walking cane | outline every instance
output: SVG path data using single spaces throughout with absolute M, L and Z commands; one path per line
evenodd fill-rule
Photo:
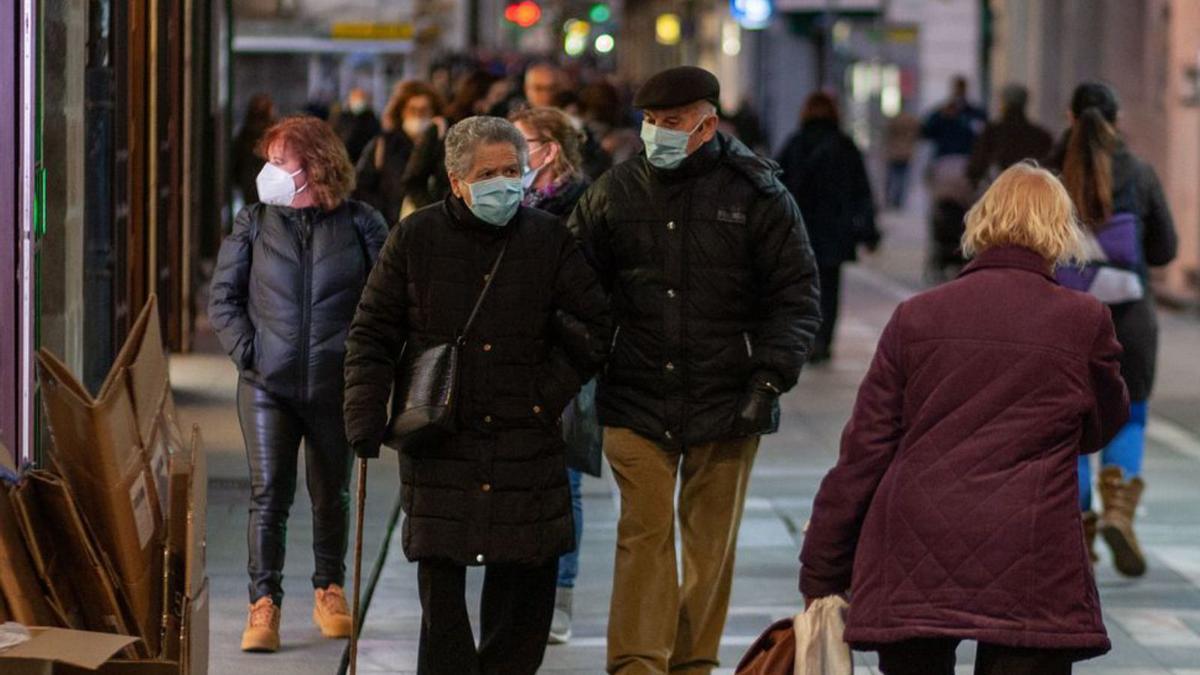
M 353 615 L 352 632 L 350 640 L 349 671 L 350 675 L 356 675 L 358 640 L 361 629 L 362 616 L 360 610 L 361 565 L 362 558 L 364 519 L 367 472 L 367 460 L 364 456 L 359 462 L 357 493 L 357 504 L 353 583 Z

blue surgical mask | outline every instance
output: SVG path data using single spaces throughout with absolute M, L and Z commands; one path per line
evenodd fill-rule
M 506 225 L 516 213 L 521 203 L 524 194 L 522 179 L 502 176 L 468 184 L 471 200 L 470 209 L 477 218 L 498 227 Z
M 703 124 L 707 117 L 705 117 L 689 132 L 668 129 L 656 126 L 644 120 L 640 136 L 645 145 L 647 159 L 654 166 L 661 169 L 676 169 L 688 156 L 687 146 L 690 138 Z

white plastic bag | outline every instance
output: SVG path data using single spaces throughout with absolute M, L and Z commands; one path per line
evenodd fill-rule
M 844 598 L 835 595 L 816 599 L 806 610 L 795 618 L 796 655 L 793 675 L 851 675 L 853 668 L 850 647 L 844 642 L 845 616 L 848 605 Z

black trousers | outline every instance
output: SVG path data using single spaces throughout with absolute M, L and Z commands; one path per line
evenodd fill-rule
M 553 559 L 537 567 L 509 565 L 487 565 L 485 572 L 481 605 L 481 640 L 477 650 L 466 606 L 465 591 L 466 568 L 448 563 L 421 561 L 418 565 L 419 595 L 423 611 L 418 656 L 418 675 L 534 675 L 542 663 L 554 608 L 558 560 Z
M 840 304 L 841 266 L 836 265 L 819 267 L 820 295 L 820 308 L 822 315 L 822 321 L 815 337 L 813 350 L 814 354 L 828 355 L 831 349 L 837 322 Z
M 282 573 L 285 559 L 287 522 L 297 487 L 299 445 L 304 441 L 307 485 L 313 508 L 314 588 L 324 588 L 331 584 L 344 585 L 346 552 L 348 547 L 350 499 L 349 488 L 353 456 L 345 435 L 340 396 L 330 401 L 298 402 L 275 395 L 243 379 L 238 385 L 238 411 L 246 448 L 251 480 L 251 504 L 249 512 L 248 549 L 249 594 L 251 603 L 264 596 L 270 596 L 277 605 L 282 601 Z
M 978 675 L 1067 675 L 1071 673 L 1073 660 L 1071 652 L 1066 650 L 1009 647 L 985 643 L 978 643 L 974 673 Z M 889 645 L 879 650 L 879 669 L 885 675 L 955 675 L 955 652 L 960 640 L 951 638 L 939 639 L 914 639 Z

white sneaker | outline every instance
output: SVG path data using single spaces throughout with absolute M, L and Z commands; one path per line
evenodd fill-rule
M 553 645 L 567 644 L 572 635 L 571 625 L 572 619 L 572 604 L 573 588 L 558 587 L 556 592 L 555 607 L 548 642 Z

